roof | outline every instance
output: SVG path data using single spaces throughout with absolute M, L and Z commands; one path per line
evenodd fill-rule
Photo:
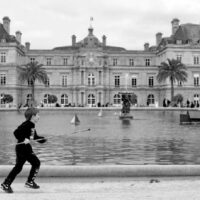
M 188 41 L 197 42 L 199 39 L 200 41 L 200 25 L 196 24 L 187 23 L 187 24 L 180 25 L 174 36 L 176 40 Z
M 4 30 L 3 24 L 0 23 L 0 42 L 3 38 L 4 40 L 5 38 L 6 42 L 17 42 L 18 44 L 18 42 L 15 37 L 16 36 L 10 35 L 9 35 L 5 29 Z
M 106 51 L 126 51 L 126 49 L 121 47 L 109 46 L 103 46 L 103 42 L 102 44 L 97 37 L 93 34 L 93 29 L 91 26 L 88 30 L 88 34 L 84 39 L 80 41 L 75 43 L 75 46 L 62 46 L 53 48 L 53 50 L 69 51 L 76 50 L 77 50 L 81 48 L 99 48 L 99 47 Z

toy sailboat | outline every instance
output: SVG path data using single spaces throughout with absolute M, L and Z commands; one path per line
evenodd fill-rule
M 98 114 L 98 117 L 102 117 L 103 116 L 102 109 L 101 109 Z
M 80 121 L 77 115 L 75 114 L 71 121 L 71 124 L 78 125 L 80 124 Z

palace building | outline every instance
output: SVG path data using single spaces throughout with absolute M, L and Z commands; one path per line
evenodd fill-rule
M 164 38 L 160 32 L 155 35 L 156 44 L 150 47 L 149 43 L 144 43 L 144 49 L 140 50 L 127 50 L 123 47 L 109 46 L 105 35 L 100 39 L 95 37 L 93 26 L 89 27 L 87 36 L 81 40 L 78 41 L 75 35 L 72 35 L 71 45 L 67 46 L 62 46 L 47 50 L 37 49 L 32 49 L 30 43 L 26 41 L 25 45 L 21 44 L 22 33 L 18 30 L 15 36 L 10 34 L 10 21 L 9 17 L 4 17 L 0 26 L 0 85 L 1 105 L 4 104 L 2 97 L 6 94 L 12 95 L 13 99 L 13 105 L 26 104 L 31 97 L 31 89 L 28 83 L 22 83 L 18 77 L 18 70 L 17 66 L 37 61 L 44 66 L 49 78 L 45 85 L 36 81 L 35 93 L 36 102 L 44 104 L 44 106 L 48 105 L 48 95 L 55 95 L 58 99 L 57 103 L 63 106 L 71 105 L 76 106 L 95 106 L 99 105 L 104 106 L 109 105 L 118 106 L 121 102 L 120 92 L 126 92 L 133 93 L 138 106 L 154 105 L 157 104 L 161 106 L 164 99 L 170 99 L 170 81 L 161 84 L 157 82 L 156 77 L 160 63 L 172 58 L 179 59 L 187 66 L 188 81 L 184 83 L 179 82 L 175 84 L 175 94 L 181 94 L 184 98 L 185 103 L 187 99 L 195 102 L 199 101 L 200 89 L 199 81 L 200 71 L 200 25 L 188 23 L 186 24 L 179 24 L 179 19 L 173 19 L 171 23 L 171 35 Z

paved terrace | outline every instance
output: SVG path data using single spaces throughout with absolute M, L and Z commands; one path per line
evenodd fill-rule
M 36 182 L 42 187 L 40 189 L 36 190 L 25 188 L 24 185 L 30 166 L 26 165 L 23 170 L 23 171 L 16 179 L 12 186 L 15 192 L 12 194 L 7 194 L 0 190 L 0 199 L 5 200 L 30 200 L 34 199 L 43 200 L 109 200 L 135 200 L 133 199 L 142 200 L 148 199 L 157 200 L 189 200 L 193 199 L 198 200 L 200 199 L 200 166 L 196 165 L 181 165 L 177 166 L 166 165 L 162 166 L 158 165 L 127 166 L 113 166 L 111 165 L 105 166 L 42 166 Z M 0 180 L 1 182 L 13 166 L 0 166 Z

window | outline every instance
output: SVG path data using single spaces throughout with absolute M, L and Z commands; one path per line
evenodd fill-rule
M 0 62 L 2 63 L 6 63 L 6 53 L 5 52 L 1 52 L 0 55 Z
M 115 80 L 115 87 L 120 87 L 120 76 L 118 75 L 113 78 L 115 78 L 114 82 Z
M 148 83 L 149 81 L 149 87 L 153 87 L 154 85 L 154 77 L 152 76 L 150 76 L 149 79 Z
M 84 85 L 84 71 L 81 71 L 81 85 Z
M 35 58 L 31 57 L 30 60 L 31 63 L 34 63 L 35 62 Z
M 103 84 L 102 83 L 102 71 L 99 71 L 99 85 Z
M 5 104 L 5 101 L 3 100 L 4 96 L 4 94 L 1 94 L 0 97 L 1 102 L 0 100 L 1 105 L 2 104 Z
M 154 104 L 155 101 L 154 96 L 153 94 L 149 94 L 147 100 L 147 105 L 152 104 Z
M 28 86 L 32 86 L 33 85 L 33 81 L 32 80 L 28 80 Z
M 68 103 L 68 98 L 67 94 L 62 94 L 61 97 L 61 105 L 67 105 Z
M 45 103 L 43 104 L 48 104 L 49 102 L 48 98 L 49 100 L 49 94 L 45 94 L 44 97 L 43 102 Z
M 134 59 L 129 59 L 129 66 L 134 66 Z
M 182 60 L 182 55 L 177 54 L 179 55 L 177 55 L 177 60 L 181 62 Z
M 6 74 L 5 73 L 1 73 L 0 76 L 0 85 L 6 85 Z
M 145 60 L 145 64 L 146 66 L 150 66 L 150 59 L 148 58 L 146 59 Z
M 199 86 L 199 74 L 194 74 L 194 86 Z
M 51 65 L 52 63 L 52 58 L 47 58 L 46 63 L 47 65 Z
M 68 64 L 68 59 L 67 58 L 63 58 L 63 65 L 67 66 Z
M 95 104 L 95 98 L 94 94 L 89 94 L 88 97 L 88 104 L 91 105 Z
M 199 63 L 199 57 L 198 56 L 194 56 L 193 61 L 194 59 L 194 65 L 198 65 Z
M 84 105 L 84 92 L 81 92 L 81 105 Z
M 132 87 L 136 87 L 137 85 L 137 78 L 136 77 L 132 77 Z
M 115 105 L 116 104 L 120 104 L 121 102 L 121 96 L 119 94 L 115 94 L 114 97 L 113 101 Z
M 117 66 L 117 59 L 115 57 L 113 60 L 113 66 Z
M 50 83 L 50 81 L 48 77 L 47 80 L 45 82 L 45 86 L 48 87 L 49 87 Z
M 196 106 L 199 102 L 199 95 L 198 94 L 194 94 L 194 103 Z
M 62 86 L 67 86 L 67 75 L 62 75 Z
M 88 85 L 90 86 L 94 86 L 95 84 L 95 78 L 94 74 L 90 73 L 88 76 Z

